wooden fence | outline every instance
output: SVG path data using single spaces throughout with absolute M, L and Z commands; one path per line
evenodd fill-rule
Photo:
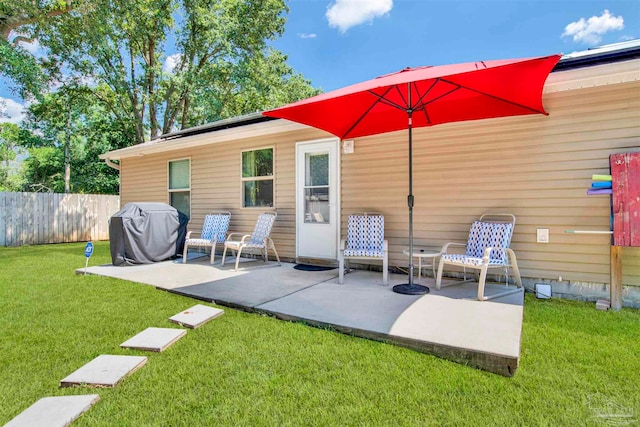
M 30 244 L 41 244 L 75 242 L 94 240 L 105 240 L 109 239 L 108 230 L 108 222 L 110 217 L 120 209 L 119 196 L 107 195 L 40 193 L 22 193 L 0 192 L 0 246 L 18 246 Z

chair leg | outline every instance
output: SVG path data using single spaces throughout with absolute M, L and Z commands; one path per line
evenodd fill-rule
M 344 266 L 345 262 L 344 257 L 340 256 L 339 259 L 339 284 L 343 284 L 344 280 Z
M 211 264 L 213 265 L 215 260 L 215 251 L 217 243 L 217 240 L 214 240 L 214 241 L 211 248 L 210 263 Z
M 225 244 L 223 251 L 221 263 L 221 266 L 224 266 L 227 249 L 227 247 Z
M 437 275 L 436 280 L 436 289 L 439 290 L 440 290 L 444 266 L 444 260 L 441 258 L 439 263 Z
M 514 251 L 510 249 L 506 249 L 509 255 L 511 267 L 513 268 L 516 282 L 518 288 L 520 288 L 523 286 L 519 270 L 518 268 L 516 256 Z
M 280 265 L 281 267 L 281 264 L 278 253 L 277 252 L 275 245 L 271 239 L 268 240 L 270 240 L 270 244 L 271 248 L 273 251 L 276 257 L 279 266 Z M 265 254 L 267 250 L 268 249 L 265 249 Z
M 388 258 L 387 253 L 385 253 L 383 259 L 383 283 L 386 287 L 389 283 L 388 274 Z
M 183 264 L 187 262 L 188 246 L 188 245 L 186 242 L 184 247 L 183 254 Z
M 480 275 L 478 283 L 478 287 L 477 300 L 480 301 L 484 301 L 485 299 L 484 295 L 484 291 L 487 273 L 488 267 L 486 265 L 482 267 L 480 271 Z
M 235 265 L 235 271 L 239 271 L 238 270 L 239 261 L 242 249 L 242 246 L 240 246 L 237 251 Z

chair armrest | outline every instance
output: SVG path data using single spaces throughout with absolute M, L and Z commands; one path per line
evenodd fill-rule
M 508 248 L 494 247 L 486 247 L 483 256 L 483 263 L 488 264 L 490 260 L 490 256 L 492 251 L 495 250 L 502 250 L 506 252 L 508 255 L 511 251 L 515 257 L 515 252 L 514 254 L 512 250 Z M 508 259 L 506 262 L 507 266 L 509 264 Z
M 186 236 L 185 239 L 189 239 L 192 234 L 199 235 L 201 236 L 202 233 L 197 231 L 188 231 Z
M 442 246 L 442 248 L 441 253 L 444 254 L 448 253 L 448 248 L 451 246 L 461 247 L 465 247 L 465 249 L 467 245 L 466 244 L 451 242 L 449 242 Z
M 230 233 L 226 236 L 226 240 L 233 240 L 233 236 L 243 236 L 244 238 L 245 234 L 244 233 L 240 233 L 236 232 L 237 233 Z M 243 238 L 239 237 L 236 239 L 241 239 L 235 241 L 239 241 Z
M 383 243 L 383 252 L 388 252 L 388 248 L 389 244 L 388 245 L 388 240 L 384 240 Z
M 339 246 L 340 251 L 344 251 L 346 247 L 346 239 L 341 239 L 340 242 L 340 248 Z

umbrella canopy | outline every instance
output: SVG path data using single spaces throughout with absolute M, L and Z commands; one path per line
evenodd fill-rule
M 413 253 L 412 139 L 411 134 L 412 127 L 423 127 L 446 123 L 491 118 L 546 113 L 542 103 L 542 91 L 548 75 L 559 60 L 560 54 L 543 57 L 473 62 L 463 64 L 409 68 L 337 90 L 325 93 L 278 108 L 263 112 L 265 116 L 287 119 L 324 130 L 342 139 L 367 136 L 405 129 L 409 130 L 409 253 Z M 408 293 L 427 293 L 429 288 L 420 289 L 413 286 L 413 266 L 410 259 Z
M 546 114 L 541 97 L 544 84 L 548 75 L 559 59 L 560 54 L 544 57 L 520 59 L 487 61 L 450 65 L 410 68 L 306 99 L 264 112 L 265 116 L 287 119 L 324 130 L 343 139 L 359 137 L 407 129 L 407 110 L 414 110 L 412 127 L 420 127 L 452 122 L 541 113 Z

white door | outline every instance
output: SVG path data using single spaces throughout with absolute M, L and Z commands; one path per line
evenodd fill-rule
M 301 258 L 315 258 L 333 260 L 337 260 L 337 251 L 340 219 L 338 206 L 339 196 L 338 152 L 339 140 L 334 138 L 308 142 L 296 144 L 296 172 L 297 256 Z

